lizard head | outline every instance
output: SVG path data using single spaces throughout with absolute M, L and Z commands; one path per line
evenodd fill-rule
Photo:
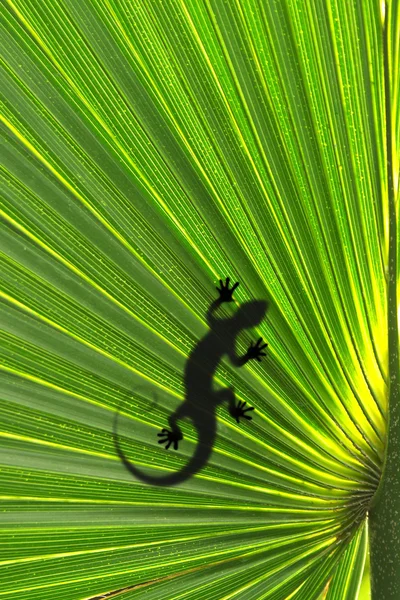
M 260 324 L 264 317 L 266 313 L 269 304 L 265 301 L 259 300 L 247 302 L 240 306 L 235 315 L 235 319 L 241 322 L 243 328 L 249 328 L 254 327 Z

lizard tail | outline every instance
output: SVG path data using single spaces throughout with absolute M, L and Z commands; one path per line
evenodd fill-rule
M 198 433 L 199 437 L 195 452 L 186 465 L 181 469 L 170 474 L 164 475 L 159 477 L 146 474 L 137 468 L 126 456 L 120 445 L 118 435 L 116 430 L 117 424 L 118 412 L 116 412 L 114 423 L 113 439 L 117 454 L 124 465 L 129 472 L 142 481 L 149 484 L 162 486 L 175 485 L 184 481 L 199 471 L 205 466 L 212 452 L 216 432 L 214 427 L 210 422 L 207 432 L 200 430 Z

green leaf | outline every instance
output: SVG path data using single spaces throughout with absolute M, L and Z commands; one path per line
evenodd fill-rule
M 335 573 L 332 581 L 329 586 L 328 592 L 326 596 L 327 600 L 344 600 L 357 598 L 365 562 L 367 546 L 366 526 L 363 529 L 351 542 L 342 557 Z
M 394 178 L 398 172 L 399 2 L 390 3 L 392 122 L 386 123 L 381 2 L 220 0 L 6 0 L 1 16 L 2 63 L 0 254 L 0 423 L 0 493 L 1 499 L 0 598 L 78 600 L 102 597 L 231 600 L 314 600 L 325 590 L 327 599 L 356 600 L 366 552 L 365 518 L 382 473 L 388 402 L 388 255 L 389 249 L 386 124 L 392 133 Z M 252 421 L 237 424 L 222 405 L 217 412 L 217 438 L 209 464 L 177 487 L 150 486 L 132 477 L 120 462 L 113 443 L 113 419 L 118 408 L 121 444 L 132 463 L 155 476 L 180 470 L 195 452 L 198 434 L 190 420 L 182 421 L 183 440 L 178 451 L 162 449 L 156 435 L 186 397 L 183 376 L 188 355 L 207 331 L 206 314 L 220 277 L 240 282 L 234 302 L 220 312 L 228 318 L 247 300 L 266 299 L 270 307 L 260 327 L 240 333 L 236 349 L 242 355 L 251 341 L 262 336 L 268 343 L 267 357 L 236 370 L 225 358 L 215 372 L 215 387 L 233 386 L 237 398 L 255 408 Z

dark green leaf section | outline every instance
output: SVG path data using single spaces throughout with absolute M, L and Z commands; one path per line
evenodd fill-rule
M 399 307 L 398 233 L 398 229 L 399 137 L 395 137 L 398 130 L 398 89 L 392 86 L 398 84 L 398 72 L 393 76 L 393 68 L 398 67 L 399 51 L 398 34 L 394 44 L 391 36 L 394 30 L 399 33 L 400 17 L 399 4 L 396 2 L 392 4 L 385 3 L 384 35 L 384 66 L 386 139 L 389 236 L 388 269 L 387 277 L 388 285 L 388 353 L 389 375 L 389 403 L 387 419 L 387 439 L 381 479 L 370 510 L 371 588 L 372 596 L 378 600 L 392 600 L 400 595 L 400 572 L 394 557 L 400 555 L 400 541 L 398 533 L 398 517 L 400 505 L 400 468 L 399 464 L 400 442 L 400 400 Z
M 385 445 L 388 377 L 387 268 L 389 242 L 381 12 L 380 2 L 315 1 L 125 0 L 6 0 L 0 19 L 2 46 L 0 249 L 0 424 L 0 497 L 5 509 L 1 516 L 0 598 L 79 600 L 100 597 L 231 600 L 314 600 L 325 590 L 328 599 L 355 600 L 366 554 L 365 515 L 380 477 Z M 177 452 L 159 447 L 156 434 L 184 399 L 183 372 L 188 353 L 207 331 L 205 312 L 216 295 L 215 283 L 226 275 L 240 282 L 233 304 L 220 311 L 231 316 L 239 305 L 254 298 L 269 300 L 268 314 L 258 329 L 242 332 L 236 346 L 240 354 L 259 335 L 270 344 L 264 361 L 236 369 L 224 359 L 216 372 L 215 387 L 233 385 L 237 398 L 255 407 L 254 420 L 236 425 L 223 405 L 218 410 L 217 439 L 209 465 L 178 487 L 149 487 L 130 477 L 115 454 L 111 431 L 115 409 L 121 408 L 120 430 L 123 447 L 135 465 L 156 475 L 181 469 L 196 449 L 197 434 L 191 422 L 182 422 L 184 439 Z M 398 2 L 393 2 L 390 34 L 394 141 L 398 130 Z M 399 148 L 393 148 L 395 174 Z

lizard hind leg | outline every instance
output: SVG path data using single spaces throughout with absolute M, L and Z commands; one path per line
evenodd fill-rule
M 164 449 L 169 449 L 172 443 L 175 450 L 179 449 L 178 448 L 178 442 L 183 439 L 183 435 L 181 430 L 176 421 L 183 416 L 176 411 L 168 417 L 168 421 L 170 428 L 170 430 L 164 428 L 157 434 L 160 438 L 158 441 L 159 444 L 166 444 Z
M 246 418 L 246 419 L 251 421 L 252 417 L 246 413 L 254 410 L 254 407 L 249 407 L 245 408 L 247 402 L 243 401 L 239 401 L 236 405 L 236 397 L 233 388 L 229 387 L 222 390 L 218 392 L 219 397 L 221 398 L 221 402 L 227 402 L 229 414 L 240 424 L 239 418 L 242 417 Z

